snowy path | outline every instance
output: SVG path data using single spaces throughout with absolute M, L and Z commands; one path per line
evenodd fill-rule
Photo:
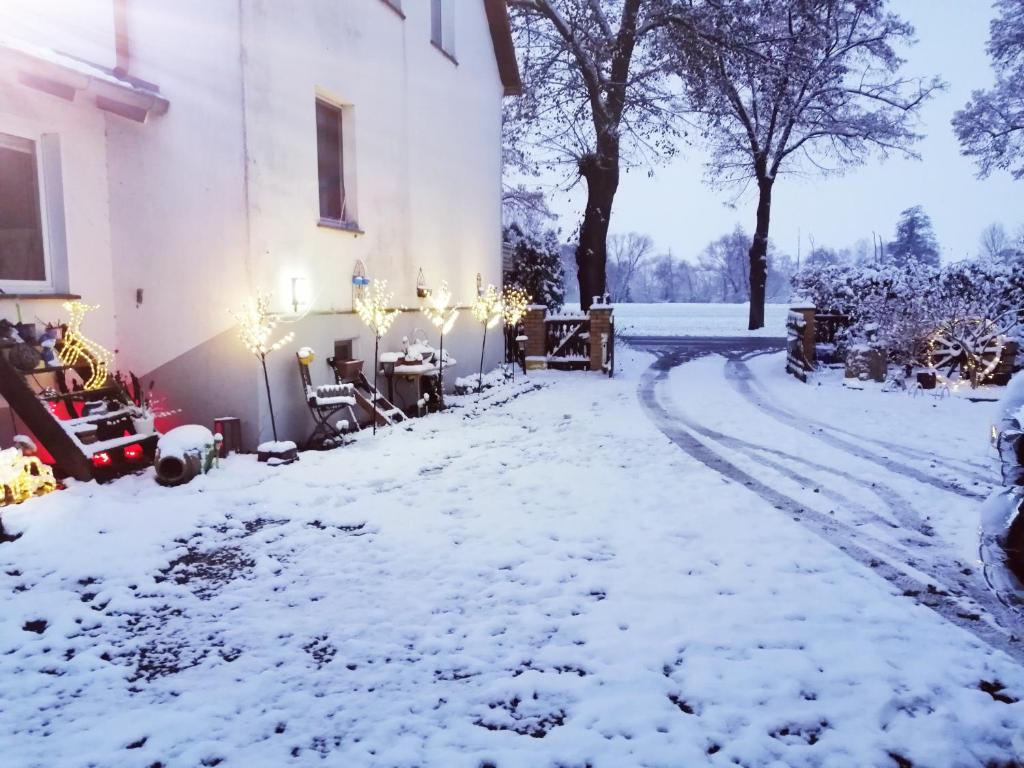
M 1024 662 L 1024 607 L 1019 594 L 992 590 L 972 551 L 968 557 L 937 535 L 932 521 L 953 519 L 968 536 L 977 531 L 977 509 L 965 513 L 949 493 L 981 503 L 991 488 L 975 462 L 941 457 L 917 448 L 858 434 L 843 428 L 844 420 L 831 425 L 778 405 L 778 398 L 765 392 L 743 358 L 758 352 L 734 346 L 717 345 L 724 357 L 700 361 L 678 375 L 672 386 L 665 386 L 673 368 L 710 351 L 707 345 L 696 349 L 689 345 L 660 359 L 643 377 L 639 396 L 653 422 L 684 451 L 725 477 L 741 482 L 779 510 L 783 510 L 850 556 L 940 615 Z M 891 459 L 893 452 L 918 462 L 917 466 Z M 679 405 L 684 397 L 699 405 L 689 410 Z M 708 409 L 711 392 L 717 390 L 719 401 Z M 803 388 L 783 379 L 799 397 Z M 772 419 L 789 429 L 781 431 L 767 422 Z M 784 432 L 794 430 L 811 439 L 788 435 Z M 755 435 L 755 443 L 736 435 Z M 781 367 L 778 354 L 768 359 Z M 959 478 L 968 478 L 971 487 L 965 487 Z M 823 451 L 822 443 L 837 450 Z M 863 447 L 872 442 L 876 450 Z
M 0 547 L 0 762 L 6 768 L 84 766 L 287 766 L 496 768 L 678 768 L 682 766 L 1011 766 L 1024 757 L 1024 670 L 1013 658 L 914 600 L 757 495 L 681 452 L 648 421 L 635 393 L 644 367 L 625 355 L 627 371 L 615 379 L 575 374 L 535 376 L 546 385 L 498 408 L 458 410 L 275 470 L 242 456 L 182 489 L 158 488 L 147 475 L 104 486 L 78 485 L 8 512 L 4 522 L 24 536 Z M 817 453 L 801 465 L 760 450 L 752 437 L 746 449 L 802 477 L 833 464 Z M 725 379 L 722 359 L 706 358 L 718 366 L 701 420 L 717 412 L 719 396 L 745 400 Z M 854 498 L 845 527 L 872 527 L 875 496 L 861 489 Z

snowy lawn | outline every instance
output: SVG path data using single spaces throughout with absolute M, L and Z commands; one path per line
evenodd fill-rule
M 622 303 L 615 305 L 616 332 L 623 336 L 709 336 L 718 337 L 741 336 L 786 337 L 786 320 L 789 309 L 789 304 L 770 304 L 766 306 L 765 327 L 753 332 L 747 330 L 749 304 L 733 304 L 667 303 L 645 304 Z
M 626 375 L 534 374 L 543 387 L 489 410 L 471 406 L 440 415 L 275 469 L 241 456 L 181 489 L 160 488 L 149 474 L 104 486 L 81 484 L 6 512 L 4 523 L 24 536 L 0 547 L 0 763 L 7 766 L 382 766 L 623 768 L 637 766 L 1009 766 L 1024 758 L 1024 674 L 1018 662 L 916 602 L 747 489 L 688 457 L 648 421 L 636 398 L 642 361 L 624 352 Z M 708 386 L 722 388 L 723 378 L 709 368 Z

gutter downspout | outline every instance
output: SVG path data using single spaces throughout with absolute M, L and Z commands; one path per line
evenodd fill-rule
M 113 0 L 115 60 L 114 74 L 120 78 L 124 78 L 128 75 L 130 59 L 130 40 L 128 32 L 128 0 Z

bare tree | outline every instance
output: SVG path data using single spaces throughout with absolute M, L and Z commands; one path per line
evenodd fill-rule
M 634 301 L 633 293 L 634 283 L 644 265 L 643 263 L 654 251 L 654 241 L 647 235 L 642 235 L 634 232 L 623 235 L 612 235 L 608 241 L 608 257 L 607 272 L 608 290 L 614 301 L 627 302 Z
M 863 163 L 873 150 L 884 156 L 893 150 L 914 157 L 909 147 L 920 137 L 910 129 L 910 120 L 940 82 L 905 78 L 898 73 L 903 63 L 894 46 L 912 41 L 913 27 L 888 10 L 886 0 L 674 0 L 665 38 L 712 156 L 708 169 L 713 184 L 756 183 L 758 195 L 755 230 L 750 248 L 750 329 L 763 328 L 767 273 L 767 256 L 773 188 L 779 172 L 802 170 L 834 172 Z
M 989 225 L 982 232 L 980 239 L 981 257 L 996 260 L 1004 258 L 1007 253 L 1012 250 L 1012 241 L 1004 226 L 997 222 Z
M 587 199 L 576 253 L 581 305 L 588 309 L 592 298 L 605 293 L 608 228 L 622 164 L 644 156 L 649 158 L 669 156 L 674 148 L 670 140 L 675 124 L 668 79 L 650 44 L 660 23 L 651 13 L 663 0 L 508 0 L 526 93 L 513 106 L 515 113 L 509 123 L 520 144 L 529 145 L 534 154 L 552 165 L 569 160 L 587 186 Z
M 989 91 L 976 90 L 964 109 L 955 114 L 952 122 L 962 147 L 962 153 L 975 159 L 979 167 L 979 176 L 986 177 L 995 169 L 1008 170 L 1016 180 L 1024 177 L 1024 0 L 998 0 L 995 4 L 1000 14 L 991 22 L 988 49 L 996 74 L 996 83 Z

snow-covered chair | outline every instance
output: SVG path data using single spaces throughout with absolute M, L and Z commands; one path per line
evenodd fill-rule
M 359 424 L 353 409 L 356 403 L 352 385 L 345 383 L 327 384 L 314 387 L 311 380 L 309 365 L 313 358 L 313 352 L 306 347 L 296 354 L 305 398 L 316 425 L 306 442 L 309 447 L 318 449 L 331 448 L 344 444 L 345 433 L 359 430 Z

